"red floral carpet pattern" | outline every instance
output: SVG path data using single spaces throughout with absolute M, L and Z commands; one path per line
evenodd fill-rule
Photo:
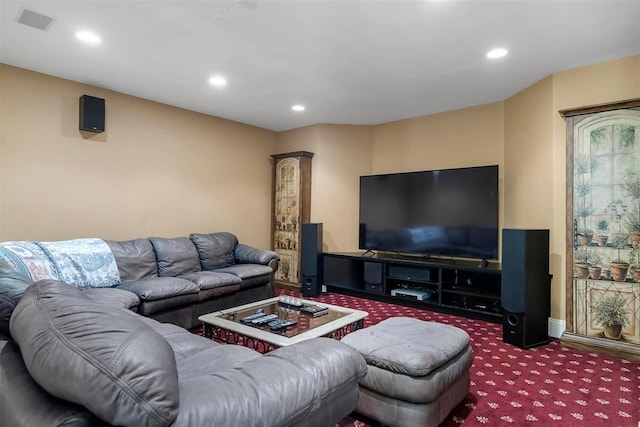
M 310 298 L 318 301 L 363 310 L 369 313 L 364 326 L 370 326 L 390 317 L 403 316 L 453 325 L 464 330 L 470 335 L 475 357 L 471 370 L 471 387 L 467 398 L 454 409 L 440 426 L 539 426 L 640 427 L 640 364 L 616 358 L 561 347 L 559 340 L 553 340 L 547 345 L 525 350 L 502 342 L 502 325 L 477 320 L 331 293 L 327 293 L 318 298 Z M 339 427 L 353 426 L 368 427 L 366 423 L 348 417 L 340 422 Z

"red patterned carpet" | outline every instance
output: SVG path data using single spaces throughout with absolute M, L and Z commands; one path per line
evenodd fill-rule
M 449 324 L 465 330 L 470 336 L 475 356 L 471 371 L 471 387 L 467 398 L 451 412 L 441 426 L 539 426 L 640 427 L 640 364 L 592 353 L 562 348 L 558 340 L 552 340 L 550 344 L 532 349 L 524 350 L 502 342 L 502 325 L 331 293 L 327 293 L 314 300 L 354 308 L 370 312 L 364 326 L 370 326 L 392 316 L 403 316 Z M 364 427 L 369 425 L 349 417 L 340 422 L 339 427 L 353 426 Z

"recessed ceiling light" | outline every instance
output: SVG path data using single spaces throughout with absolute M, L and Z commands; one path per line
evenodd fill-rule
M 213 76 L 209 79 L 209 83 L 214 86 L 219 87 L 221 87 L 226 86 L 227 82 L 226 79 L 220 76 Z
M 88 31 L 80 31 L 75 34 L 77 39 L 85 43 L 93 45 L 101 44 L 101 40 L 99 36 L 92 32 Z
M 291 107 L 292 110 L 297 112 L 301 112 L 305 110 L 305 107 L 302 105 L 295 105 Z
M 494 59 L 503 57 L 507 55 L 508 52 L 509 51 L 503 48 L 498 48 L 492 50 L 487 53 L 487 57 L 491 59 Z

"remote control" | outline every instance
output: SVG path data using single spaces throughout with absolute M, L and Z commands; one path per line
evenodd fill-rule
M 277 330 L 285 328 L 289 326 L 295 325 L 298 322 L 286 320 L 276 320 L 269 323 L 269 326 L 271 330 Z
M 269 314 L 253 320 L 250 322 L 255 325 L 261 325 L 272 321 L 278 319 L 277 315 L 273 314 Z
M 249 323 L 254 320 L 261 317 L 265 316 L 265 314 L 263 311 L 259 311 L 254 314 L 247 316 L 239 320 L 243 323 Z

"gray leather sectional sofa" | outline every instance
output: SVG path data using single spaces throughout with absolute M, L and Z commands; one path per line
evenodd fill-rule
M 125 308 L 129 304 L 126 299 L 129 292 L 115 291 L 109 299 L 102 298 L 111 289 L 81 290 L 69 284 L 53 280 L 42 280 L 32 285 L 15 272 L 0 272 L 6 289 L 4 297 L 0 299 L 0 411 L 3 426 L 132 426 L 249 427 L 306 426 L 331 427 L 355 408 L 358 397 L 358 380 L 366 374 L 365 362 L 358 352 L 341 342 L 325 338 L 312 339 L 262 355 L 246 347 L 218 344 L 172 324 L 161 323 Z M 123 283 L 143 294 L 140 283 L 151 278 L 142 276 Z M 167 277 L 160 268 L 158 278 Z M 124 245 L 132 250 L 138 243 Z M 180 242 L 161 242 L 173 245 Z
M 28 241 L 0 243 L 0 261 L 6 262 L 13 269 L 35 280 L 53 279 L 72 284 L 81 289 L 107 299 L 117 299 L 139 313 L 162 322 L 168 322 L 189 329 L 199 326 L 198 317 L 204 314 L 272 297 L 274 293 L 274 276 L 279 264 L 279 255 L 272 251 L 259 249 L 240 243 L 235 235 L 227 232 L 193 233 L 186 237 L 169 238 L 153 237 L 122 241 L 108 241 L 92 238 L 53 242 Z
M 236 236 L 227 232 L 204 234 L 191 233 L 189 237 L 165 238 L 151 237 L 125 241 L 106 241 L 115 259 L 122 282 L 114 288 L 129 291 L 137 295 L 140 301 L 137 310 L 142 315 L 187 328 L 193 328 L 201 325 L 197 317 L 211 312 L 271 297 L 274 293 L 273 276 L 278 267 L 279 257 L 274 251 L 260 250 L 238 242 Z

